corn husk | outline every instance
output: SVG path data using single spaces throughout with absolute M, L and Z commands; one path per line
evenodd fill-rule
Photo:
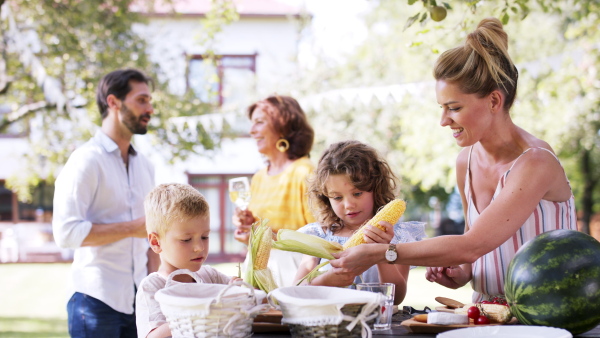
M 330 242 L 319 237 L 288 229 L 280 229 L 277 235 L 277 241 L 274 242 L 272 247 L 279 250 L 298 252 L 312 256 L 327 259 L 334 259 L 332 253 L 334 253 L 343 251 L 343 247 L 338 243 Z
M 330 261 L 324 261 L 318 265 L 300 280 L 298 282 L 296 285 L 300 285 L 304 280 L 308 280 L 308 284 L 313 279 L 322 274 L 326 272 L 324 271 L 319 271 L 320 268 L 330 263 L 328 262 Z
M 264 219 L 253 224 L 250 232 L 248 254 L 248 264 L 246 274 L 244 281 L 251 285 L 268 293 L 278 287 L 269 268 L 267 266 L 266 262 L 268 262 L 273 241 L 272 238 L 272 231 L 270 227 L 266 225 L 268 223 L 268 219 Z

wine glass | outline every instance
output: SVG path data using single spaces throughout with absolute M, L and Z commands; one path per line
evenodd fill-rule
M 242 210 L 246 210 L 247 207 L 250 201 L 250 186 L 249 181 L 247 177 L 237 177 L 229 180 L 229 195 L 232 202 L 238 207 Z

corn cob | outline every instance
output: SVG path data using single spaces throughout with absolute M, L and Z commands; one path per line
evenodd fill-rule
M 259 233 L 260 237 L 257 237 L 258 242 L 253 243 L 255 247 L 252 249 L 255 249 L 254 264 L 254 270 L 261 270 L 266 269 L 270 257 L 270 253 L 272 244 L 272 238 L 271 231 L 263 231 Z M 270 228 L 267 229 L 270 230 Z
M 272 229 L 266 225 L 269 219 L 265 219 L 252 225 L 249 241 L 249 258 L 245 281 L 253 286 L 258 288 L 268 293 L 269 292 L 278 287 L 269 268 L 267 267 L 273 240 L 272 239 Z
M 398 221 L 406 209 L 406 205 L 405 201 L 398 199 L 394 199 L 385 205 L 381 210 L 377 212 L 375 216 L 366 223 L 366 225 L 370 225 L 378 227 L 380 229 L 385 231 L 385 228 L 378 223 L 381 221 L 385 221 L 393 225 Z M 348 240 L 343 246 L 344 250 L 351 247 L 366 243 L 364 239 L 364 232 L 363 234 L 364 225 L 356 231 Z
M 490 323 L 499 323 L 503 324 L 506 323 L 512 319 L 512 314 L 509 307 L 505 305 L 497 304 L 487 304 L 478 303 L 474 304 L 467 304 L 462 308 L 458 308 L 454 310 L 455 313 L 460 314 L 467 314 L 470 307 L 474 306 L 478 307 L 482 315 L 486 316 L 490 321 Z

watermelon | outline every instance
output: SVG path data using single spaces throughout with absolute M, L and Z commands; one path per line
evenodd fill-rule
M 509 265 L 505 282 L 505 295 L 512 313 L 522 324 L 558 327 L 568 330 L 574 335 L 588 331 L 600 324 L 600 242 L 590 236 L 576 230 L 554 230 L 540 235 L 528 242 L 519 249 Z

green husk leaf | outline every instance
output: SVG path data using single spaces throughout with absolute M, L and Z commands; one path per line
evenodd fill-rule
M 297 252 L 316 257 L 327 259 L 335 259 L 331 253 L 334 253 L 343 251 L 343 247 L 338 243 L 330 242 L 319 237 L 288 229 L 280 229 L 277 235 L 277 241 L 274 242 L 272 247 L 276 249 L 287 251 Z
M 266 245 L 262 241 L 264 236 L 271 236 L 272 231 L 271 228 L 266 225 L 269 220 L 267 219 L 263 219 L 253 224 L 251 230 L 249 239 L 248 260 L 248 265 L 246 271 L 246 275 L 244 279 L 245 282 L 268 293 L 278 287 L 269 268 L 259 270 L 255 270 L 254 265 L 255 258 L 257 254 L 260 244 Z
M 324 271 L 319 271 L 320 268 L 330 263 L 328 262 L 330 261 L 325 261 L 318 265 L 300 280 L 298 281 L 297 285 L 300 285 L 304 280 L 308 279 L 309 284 L 311 280 L 324 273 L 326 272 Z

